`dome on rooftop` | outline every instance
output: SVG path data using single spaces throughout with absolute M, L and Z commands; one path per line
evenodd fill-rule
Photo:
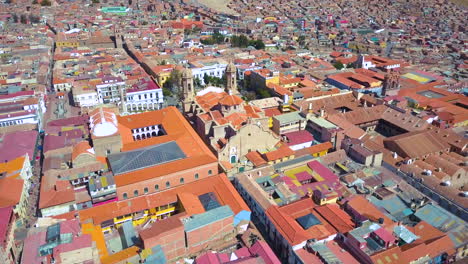
M 185 78 L 191 78 L 193 76 L 192 71 L 190 68 L 184 68 L 184 70 L 182 72 L 182 77 Z
M 226 70 L 226 72 L 236 72 L 237 70 L 237 69 L 233 62 L 232 61 L 227 65 Z
M 118 130 L 117 125 L 118 127 L 117 119 L 115 113 L 109 109 L 105 108 L 99 108 L 94 110 L 90 114 L 90 126 L 93 136 L 98 137 L 102 137 L 109 136 L 115 134 Z

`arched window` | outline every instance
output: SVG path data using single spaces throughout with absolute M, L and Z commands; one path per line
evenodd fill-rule
M 155 184 L 157 185 L 154 186 L 155 190 L 159 190 L 159 185 Z
M 128 197 L 127 193 L 123 193 L 123 199 L 127 199 Z
M 180 183 L 183 184 L 184 182 L 184 178 L 180 178 Z
M 148 188 L 146 187 L 145 186 L 144 191 L 145 194 L 148 193 Z
M 167 180 L 166 185 L 167 188 L 170 187 L 170 182 L 168 181 Z
M 138 190 L 135 190 L 134 192 L 134 196 L 137 197 L 138 195 Z
M 199 174 L 197 172 L 195 175 L 195 179 L 198 179 L 199 178 Z

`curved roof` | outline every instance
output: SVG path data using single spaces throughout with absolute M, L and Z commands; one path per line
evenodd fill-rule
M 226 72 L 237 72 L 237 69 L 235 65 L 231 62 L 227 65 L 226 70 Z
M 83 154 L 87 154 L 94 155 L 94 151 L 87 141 L 81 141 L 73 147 L 72 157 L 72 161 L 74 161 L 79 155 Z
M 221 99 L 219 102 L 221 105 L 225 105 L 229 106 L 238 105 L 242 104 L 244 101 L 239 97 L 235 95 L 228 95 Z
M 182 77 L 185 78 L 191 78 L 193 76 L 192 71 L 190 68 L 184 68 L 184 70 L 182 72 Z
M 105 108 L 98 108 L 90 112 L 90 126 L 93 136 L 98 137 L 103 137 L 112 135 L 118 132 L 118 125 L 116 116 L 114 112 L 109 109 Z

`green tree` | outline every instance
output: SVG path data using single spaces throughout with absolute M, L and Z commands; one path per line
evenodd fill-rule
M 265 49 L 265 45 L 263 41 L 261 40 L 257 40 L 255 44 L 255 48 L 259 50 L 261 49 Z
M 199 87 L 203 86 L 201 85 L 201 81 L 197 76 L 194 80 L 194 86 Z
M 255 40 L 250 40 L 248 45 L 251 46 L 255 47 L 257 50 L 264 49 L 265 47 L 265 45 L 263 41 L 259 39 Z
M 225 38 L 224 35 L 220 34 L 219 32 L 215 32 L 210 38 L 200 40 L 201 43 L 205 45 L 209 45 L 220 44 L 225 42 Z
M 333 64 L 333 65 L 336 69 L 340 70 L 344 68 L 343 62 L 342 64 L 340 61 L 338 61 Z
M 33 0 L 32 3 L 33 5 L 38 4 L 38 1 L 37 0 Z
M 166 96 L 171 96 L 172 95 L 172 91 L 168 88 L 164 87 L 162 88 L 163 90 L 163 95 Z
M 35 23 L 36 24 L 40 22 L 40 20 L 39 16 L 36 16 L 31 14 L 30 16 L 29 14 L 29 19 L 31 23 Z
M 249 46 L 249 40 L 246 36 L 242 34 L 243 35 L 237 36 L 232 36 L 230 40 L 232 46 L 235 47 L 245 48 Z
M 302 35 L 300 37 L 299 35 L 297 42 L 298 40 L 298 43 L 302 48 L 305 44 L 305 37 L 306 36 Z
M 98 0 L 92 0 L 92 1 L 93 4 L 97 4 L 101 2 Z
M 48 0 L 42 0 L 40 4 L 42 5 L 40 6 L 50 6 L 53 4 Z
M 248 91 L 244 93 L 244 100 L 247 101 L 251 101 L 256 99 L 256 93 L 252 91 Z
M 267 98 L 271 96 L 269 91 L 268 90 L 264 88 L 261 88 L 257 90 L 257 93 L 260 98 Z
M 20 22 L 23 24 L 26 24 L 27 23 L 27 19 L 25 14 L 21 14 L 20 18 Z
M 166 60 L 162 59 L 164 60 L 160 61 L 158 65 L 167 65 L 167 64 Z
M 209 75 L 205 73 L 203 77 L 203 80 L 206 86 L 207 85 L 209 84 L 211 80 Z
M 177 89 L 180 85 L 181 83 L 182 75 L 180 71 L 175 69 L 171 72 L 171 73 L 169 77 L 165 83 L 164 82 L 164 87 L 165 87 L 172 90 L 173 91 Z

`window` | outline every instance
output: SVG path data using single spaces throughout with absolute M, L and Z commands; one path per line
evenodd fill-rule
M 135 197 L 138 196 L 138 190 L 136 190 L 135 189 L 134 194 Z
M 145 194 L 148 193 L 148 188 L 146 187 L 145 186 L 144 191 Z
M 128 197 L 127 193 L 123 193 L 123 199 L 127 199 Z
M 197 172 L 195 175 L 195 179 L 198 179 L 199 178 L 199 174 Z
M 212 170 L 208 170 L 208 175 L 212 175 Z
M 180 178 L 180 183 L 183 184 L 184 182 L 184 178 Z
M 167 180 L 166 185 L 167 188 L 170 187 L 170 182 L 168 181 Z
M 154 186 L 155 190 L 159 190 L 159 185 L 155 184 L 157 185 Z

